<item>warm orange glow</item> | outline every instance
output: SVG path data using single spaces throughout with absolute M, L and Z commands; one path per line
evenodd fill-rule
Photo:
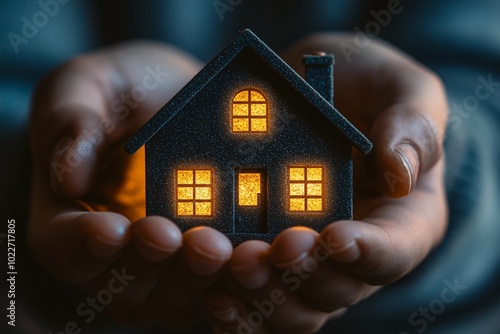
M 195 183 L 198 185 L 202 184 L 209 185 L 212 183 L 211 170 L 196 170 L 195 173 Z
M 233 132 L 249 132 L 249 119 L 247 118 L 233 118 Z
M 261 192 L 261 177 L 260 173 L 238 173 L 238 204 L 241 206 L 258 206 L 258 196 Z
M 305 177 L 304 168 L 289 167 L 289 180 L 292 181 L 301 181 L 305 180 Z
M 251 123 L 250 132 L 266 132 L 267 130 L 267 120 L 264 118 L 251 118 Z
M 303 198 L 290 198 L 290 211 L 305 211 L 305 199 Z
M 259 101 L 263 102 L 266 101 L 263 95 L 258 92 L 254 90 L 250 90 L 250 100 L 255 102 Z
M 264 95 L 253 89 L 246 89 L 237 93 L 233 99 L 232 103 L 231 122 L 231 126 L 232 132 L 241 133 L 264 133 L 268 131 L 268 105 L 264 96 Z
M 212 194 L 213 188 L 212 170 L 206 169 L 180 169 L 176 171 L 176 210 L 178 216 L 212 216 L 213 198 Z
M 233 100 L 234 101 L 240 101 L 244 102 L 249 101 L 249 99 L 248 90 L 243 90 L 236 94 Z
M 177 184 L 193 184 L 193 171 L 191 170 L 178 170 L 177 173 Z
M 289 196 L 289 212 L 323 212 L 324 196 L 324 167 L 318 166 L 311 167 L 294 166 L 288 168 Z

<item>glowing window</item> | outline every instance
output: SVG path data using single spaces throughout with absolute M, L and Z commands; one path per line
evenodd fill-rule
M 268 105 L 264 95 L 257 91 L 252 89 L 246 89 L 237 93 L 233 99 L 232 103 L 231 120 L 232 132 L 241 133 L 266 133 L 268 130 Z
M 258 196 L 261 192 L 261 173 L 238 173 L 238 204 L 241 206 L 258 206 Z
M 177 169 L 175 173 L 176 183 L 176 208 L 177 216 L 212 216 L 213 208 L 213 174 L 211 169 Z
M 324 204 L 324 168 L 320 166 L 293 166 L 288 168 L 288 176 L 289 212 L 323 212 Z

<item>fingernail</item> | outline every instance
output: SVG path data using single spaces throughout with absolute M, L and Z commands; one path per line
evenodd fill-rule
M 238 312 L 237 308 L 234 306 L 226 306 L 218 305 L 211 303 L 207 303 L 206 306 L 211 315 L 220 321 L 224 323 L 231 323 L 237 320 Z
M 73 143 L 73 138 L 69 137 L 63 137 L 58 143 L 55 147 L 52 155 L 51 166 L 50 181 L 53 191 L 58 192 L 59 185 L 63 180 L 63 170 L 61 166 L 64 165 L 64 161 L 59 161 L 61 156 L 63 152 L 67 150 L 69 146 Z
M 123 249 L 124 245 L 121 243 L 104 240 L 98 237 L 91 237 L 86 243 L 87 250 L 96 258 L 107 259 L 112 257 L 116 255 Z
M 353 262 L 359 259 L 361 255 L 361 252 L 355 240 L 353 240 L 345 245 L 338 248 L 332 248 L 331 251 L 331 256 L 335 261 L 342 262 Z
M 407 172 L 408 176 L 409 184 L 406 195 L 407 195 L 414 189 L 416 182 L 418 173 L 419 163 L 419 158 L 417 153 L 415 149 L 412 145 L 404 143 L 406 144 L 399 144 L 395 150 L 398 154 Z
M 194 273 L 200 276 L 208 276 L 214 274 L 222 268 L 225 263 L 230 258 L 226 258 L 214 256 L 197 247 L 192 246 L 186 250 L 186 262 L 190 270 Z
M 275 261 L 276 266 L 282 269 L 287 269 L 291 267 L 295 264 L 300 262 L 308 256 L 309 254 L 308 252 L 304 252 L 302 253 L 293 259 L 276 262 Z
M 252 289 L 259 289 L 267 285 L 270 280 L 271 274 L 271 266 L 263 261 L 255 262 L 239 266 L 231 267 L 230 270 L 234 278 L 241 284 L 247 288 Z

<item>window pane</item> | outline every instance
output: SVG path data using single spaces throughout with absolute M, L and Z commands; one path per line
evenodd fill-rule
M 264 118 L 251 118 L 251 131 L 254 132 L 263 132 L 267 131 L 267 120 Z
M 290 198 L 290 211 L 305 211 L 305 199 L 303 198 Z
M 248 104 L 235 104 L 237 103 L 233 104 L 233 116 L 248 116 L 249 111 L 248 110 Z
M 177 184 L 193 184 L 193 171 L 191 170 L 178 170 L 177 173 Z
M 292 181 L 301 181 L 305 180 L 304 169 L 305 168 L 289 168 L 289 179 Z
M 320 183 L 308 183 L 307 186 L 307 195 L 310 196 L 321 196 L 322 194 L 322 184 Z
M 256 91 L 252 90 L 251 93 L 251 100 L 252 102 L 261 101 L 265 101 L 265 99 L 262 94 L 261 94 Z
M 307 211 L 322 211 L 322 199 L 320 198 L 308 198 L 307 201 Z
M 307 168 L 307 180 L 312 181 L 322 181 L 322 168 L 320 167 L 313 167 L 311 168 Z
M 192 200 L 193 198 L 193 187 L 178 187 L 177 192 L 177 199 L 182 200 Z
M 211 183 L 211 171 L 209 170 L 196 170 L 195 175 L 195 182 L 198 186 L 200 184 L 205 184 L 210 185 Z
M 261 192 L 261 173 L 238 173 L 238 204 L 241 206 L 254 206 L 258 205 L 258 196 Z
M 209 187 L 196 187 L 195 195 L 195 199 L 198 200 L 210 200 L 211 198 L 211 188 Z
M 249 95 L 247 90 L 245 90 L 240 92 L 234 97 L 233 101 L 249 101 L 248 97 Z
M 186 216 L 193 215 L 193 203 L 191 202 L 178 202 L 177 207 L 177 214 L 180 216 Z
M 233 118 L 233 131 L 236 132 L 248 132 L 249 130 L 249 119 L 247 118 Z
M 252 116 L 266 116 L 267 112 L 267 105 L 264 103 L 254 103 L 252 104 L 251 105 L 251 110 L 250 112 Z M 234 115 L 234 110 L 233 113 Z
M 195 205 L 195 214 L 198 216 L 208 216 L 212 214 L 212 203 L 210 202 L 196 202 Z
M 291 183 L 290 186 L 290 196 L 304 196 L 305 194 L 305 185 L 302 183 Z

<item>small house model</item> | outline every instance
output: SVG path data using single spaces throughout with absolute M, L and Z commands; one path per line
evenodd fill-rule
M 301 225 L 320 231 L 329 223 L 342 219 L 352 219 L 353 174 L 351 153 L 353 147 L 367 154 L 371 149 L 371 142 L 333 107 L 333 56 L 324 54 L 304 55 L 303 62 L 306 68 L 306 81 L 249 30 L 245 30 L 167 103 L 126 143 L 125 149 L 131 154 L 146 144 L 146 189 L 147 215 L 158 215 L 166 217 L 177 223 L 182 232 L 199 225 L 210 226 L 224 233 L 236 244 L 252 239 L 270 241 L 285 228 Z

